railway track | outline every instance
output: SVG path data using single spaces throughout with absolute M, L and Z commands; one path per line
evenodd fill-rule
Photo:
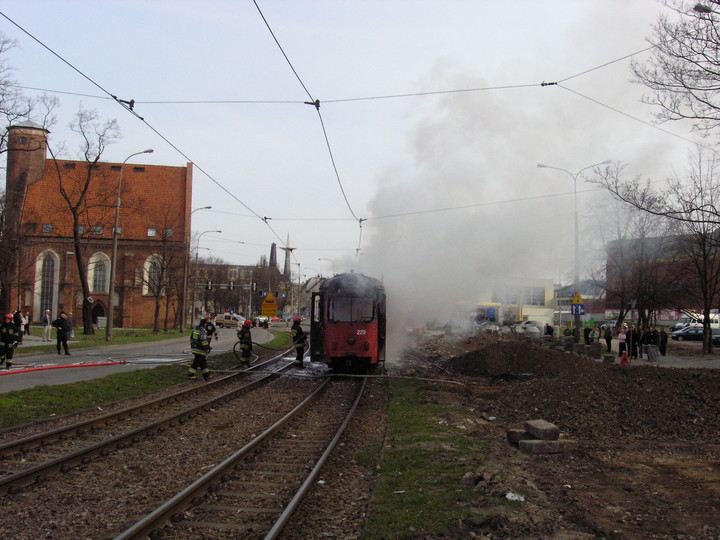
M 99 457 L 106 456 L 115 450 L 138 443 L 147 438 L 182 423 L 206 410 L 238 397 L 266 383 L 278 375 L 271 374 L 256 375 L 254 380 L 238 384 L 250 372 L 264 368 L 281 360 L 286 351 L 262 360 L 246 370 L 213 380 L 172 394 L 111 413 L 8 442 L 0 444 L 0 494 L 16 493 L 24 487 L 43 480 L 58 472 L 66 472 L 81 464 L 86 464 Z M 290 364 L 286 362 L 277 373 L 290 368 Z
M 276 538 L 300 501 L 315 481 L 325 461 L 332 451 L 354 413 L 365 388 L 365 381 L 334 381 L 326 379 L 309 396 L 267 429 L 191 484 L 117 536 L 115 540 L 154 538 L 181 538 L 188 539 L 211 538 Z

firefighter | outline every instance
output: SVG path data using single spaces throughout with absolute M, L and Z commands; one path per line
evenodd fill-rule
M 241 364 L 247 368 L 250 364 L 250 360 L 252 349 L 252 343 L 251 332 L 252 320 L 245 320 L 243 324 L 237 333 L 237 336 L 240 343 L 240 347 L 242 351 L 242 357 Z
M 4 361 L 6 365 L 6 369 L 10 369 L 13 363 L 13 357 L 14 351 L 20 339 L 19 331 L 13 320 L 13 314 L 6 314 L 3 322 L 0 326 L 0 367 Z
M 191 351 L 194 355 L 194 359 L 188 373 L 189 378 L 193 379 L 197 378 L 198 371 L 203 377 L 206 381 L 211 377 L 207 365 L 207 356 L 211 350 L 210 343 L 210 339 L 207 332 L 207 326 L 208 320 L 202 319 L 196 328 L 192 332 L 190 337 L 191 341 Z
M 206 323 L 207 321 L 206 328 L 208 341 L 211 341 L 214 335 L 216 341 L 218 337 L 217 329 L 214 323 L 214 317 L 208 313 L 205 317 Z
M 295 365 L 303 369 L 303 366 L 304 347 L 307 340 L 307 336 L 300 324 L 301 318 L 296 316 L 293 320 L 293 324 L 291 327 L 291 334 L 296 352 L 296 356 Z

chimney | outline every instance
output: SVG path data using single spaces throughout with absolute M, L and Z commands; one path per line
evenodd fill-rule
M 277 247 L 274 241 L 271 245 L 270 257 L 269 262 L 269 267 L 272 268 L 277 268 L 277 256 L 276 249 Z

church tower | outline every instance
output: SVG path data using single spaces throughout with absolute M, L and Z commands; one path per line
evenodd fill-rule
M 22 216 L 28 186 L 42 179 L 46 160 L 47 140 L 48 131 L 32 121 L 25 121 L 9 127 L 8 131 L 5 212 L 3 226 L 3 241 L 15 246 L 20 232 L 19 228 Z

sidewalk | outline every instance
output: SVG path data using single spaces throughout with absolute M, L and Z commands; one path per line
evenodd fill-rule
M 0 370 L 0 393 L 23 389 L 41 385 L 57 385 L 89 380 L 102 377 L 111 374 L 151 368 L 164 364 L 192 361 L 188 335 L 175 339 L 118 345 L 104 345 L 73 350 L 72 345 L 73 341 L 69 341 L 71 356 L 58 355 L 55 350 L 55 342 L 43 342 L 41 336 L 24 336 L 23 344 L 17 348 L 30 351 L 24 354 L 15 354 L 13 367 L 10 371 Z M 237 338 L 234 329 L 220 329 L 218 341 L 213 341 L 213 354 L 232 351 Z M 254 343 L 265 343 L 271 340 L 274 336 L 271 332 L 260 329 L 253 329 L 252 334 Z M 31 350 L 39 345 L 52 345 L 51 351 Z M 21 371 L 25 368 L 49 368 L 35 371 Z

